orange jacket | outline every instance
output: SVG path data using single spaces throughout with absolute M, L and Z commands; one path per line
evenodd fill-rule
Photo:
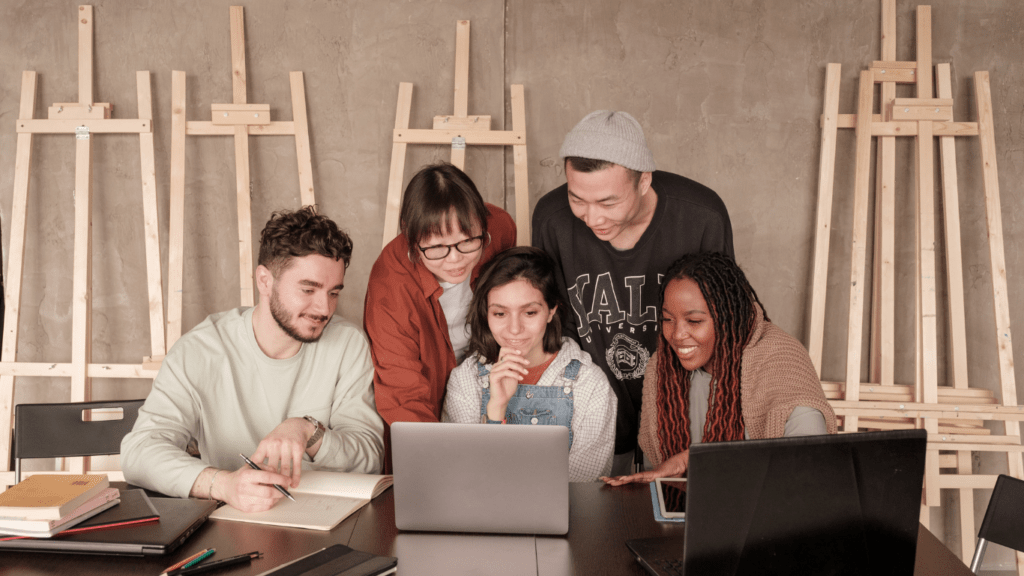
M 385 422 L 386 471 L 390 472 L 390 425 L 397 421 L 439 421 L 449 374 L 456 366 L 455 355 L 449 338 L 447 322 L 438 299 L 444 293 L 435 276 L 420 263 L 413 263 L 409 257 L 409 246 L 406 237 L 400 234 L 386 246 L 374 264 L 370 274 L 364 308 L 364 327 L 371 344 L 371 353 L 375 371 L 373 382 L 377 410 Z M 514 246 L 516 241 L 516 226 L 510 215 L 498 207 L 487 204 L 490 240 L 480 261 L 471 274 L 471 284 L 475 283 L 481 267 L 497 253 Z

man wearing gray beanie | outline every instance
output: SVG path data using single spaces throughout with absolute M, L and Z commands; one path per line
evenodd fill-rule
M 629 474 L 636 448 L 643 378 L 649 357 L 657 349 L 660 277 L 675 260 L 689 253 L 715 251 L 734 256 L 731 225 L 725 205 L 714 191 L 685 177 L 657 170 L 639 123 L 629 113 L 601 110 L 588 114 L 566 136 L 559 155 L 564 159 L 567 183 L 540 198 L 532 217 L 533 244 L 552 256 L 560 268 L 558 280 L 562 295 L 572 310 L 565 333 L 574 337 L 606 374 L 618 398 L 615 455 L 612 475 Z

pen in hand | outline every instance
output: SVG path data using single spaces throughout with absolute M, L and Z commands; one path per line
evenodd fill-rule
M 285 488 L 278 484 L 274 484 L 273 487 L 277 489 L 281 493 L 288 498 L 294 502 L 296 501 L 293 497 Z M 261 468 L 251 460 L 243 454 L 239 453 L 240 457 L 244 460 L 246 464 L 255 470 L 261 470 Z

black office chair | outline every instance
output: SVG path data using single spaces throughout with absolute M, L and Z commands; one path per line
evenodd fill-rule
M 15 406 L 14 441 L 15 482 L 21 482 L 21 459 L 91 456 L 119 454 L 121 440 L 132 428 L 137 418 L 139 409 L 145 400 L 140 400 L 47 404 L 20 404 Z M 104 408 L 122 408 L 123 418 L 116 420 L 83 421 L 83 411 Z
M 989 502 L 984 519 L 979 530 L 977 547 L 969 570 L 977 574 L 988 543 L 993 542 L 1024 553 L 1024 531 L 1021 524 L 1021 519 L 1024 514 L 1024 481 L 1003 474 L 999 475 Z

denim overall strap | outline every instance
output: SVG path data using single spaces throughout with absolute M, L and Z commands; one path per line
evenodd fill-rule
M 507 424 L 542 425 L 561 425 L 567 427 L 570 433 L 570 446 L 572 445 L 573 385 L 578 377 L 581 364 L 578 360 L 572 360 L 563 372 L 561 386 L 520 385 L 510 400 L 506 409 L 505 417 Z M 478 374 L 482 379 L 481 386 L 483 390 L 481 408 L 481 416 L 486 417 L 487 405 L 490 399 L 489 378 L 489 369 L 481 366 Z

